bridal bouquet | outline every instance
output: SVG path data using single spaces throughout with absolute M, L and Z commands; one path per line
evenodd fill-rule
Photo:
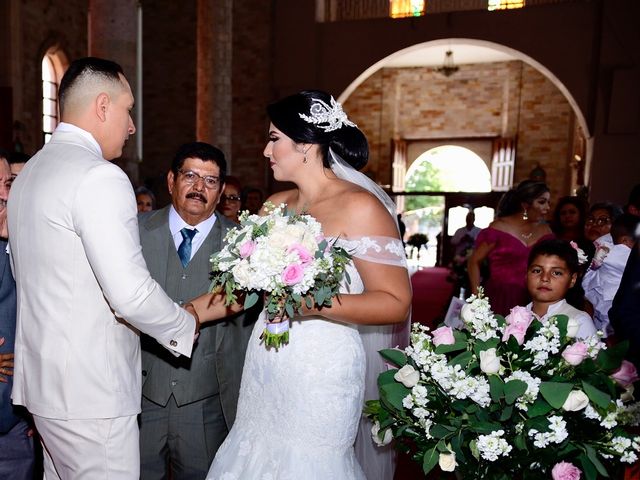
M 590 480 L 611 475 L 624 464 L 636 463 L 640 449 L 640 438 L 631 436 L 624 427 L 639 425 L 640 404 L 633 401 L 633 383 L 639 379 L 632 364 L 622 359 L 626 345 L 607 348 L 598 335 L 582 340 L 575 339 L 579 324 L 565 315 L 557 315 L 541 324 L 525 307 L 515 307 L 506 319 L 492 313 L 488 299 L 480 293 L 468 299 L 461 312 L 465 327 L 458 332 L 444 326 L 430 332 L 426 326 L 413 325 L 410 346 L 403 350 L 393 349 L 380 351 L 383 357 L 398 367 L 380 374 L 378 380 L 380 399 L 368 402 L 364 412 L 375 422 L 372 431 L 375 442 L 382 446 L 395 438 L 398 448 L 411 453 L 427 473 L 437 465 L 444 471 L 457 472 L 461 478 L 483 478 L 495 480 L 519 479 Z
M 240 227 L 229 231 L 225 238 L 225 245 L 221 251 L 211 256 L 212 272 L 211 291 L 218 290 L 224 293 L 226 304 L 237 301 L 236 291 L 247 292 L 243 306 L 248 309 L 257 302 L 261 294 L 265 295 L 267 319 L 265 330 L 262 336 L 265 346 L 278 348 L 289 341 L 289 319 L 302 311 L 302 301 L 311 309 L 314 305 L 318 308 L 331 306 L 333 298 L 338 295 L 341 280 L 351 281 L 345 268 L 351 257 L 348 252 L 323 236 L 320 224 L 312 216 L 304 214 L 287 214 L 285 203 L 276 207 L 268 203 L 266 216 L 250 215 L 247 211 L 240 214 Z M 284 320 L 280 322 L 272 322 L 277 318 Z

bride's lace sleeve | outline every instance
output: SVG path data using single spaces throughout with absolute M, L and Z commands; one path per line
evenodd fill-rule
M 392 237 L 380 236 L 364 236 L 360 237 L 354 237 L 347 239 L 341 239 L 337 242 L 344 248 L 354 257 L 362 260 L 407 268 L 407 263 L 404 248 L 401 240 Z

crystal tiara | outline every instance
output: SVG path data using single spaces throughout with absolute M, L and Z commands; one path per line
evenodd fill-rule
M 345 125 L 356 127 L 356 124 L 350 121 L 339 103 L 331 95 L 330 105 L 319 99 L 313 98 L 310 110 L 310 115 L 300 113 L 299 116 L 307 122 L 315 125 L 325 132 L 330 132 L 338 129 Z

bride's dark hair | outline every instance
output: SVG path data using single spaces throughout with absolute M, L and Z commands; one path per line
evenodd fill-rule
M 357 127 L 344 124 L 335 130 L 326 132 L 315 124 L 305 121 L 299 114 L 309 115 L 314 100 L 320 100 L 330 106 L 331 96 L 326 92 L 315 90 L 307 90 L 284 98 L 273 103 L 267 107 L 267 113 L 272 123 L 281 131 L 297 143 L 317 144 L 320 148 L 324 166 L 330 169 L 329 148 L 354 168 L 358 170 L 365 166 L 368 160 L 369 149 L 366 137 Z

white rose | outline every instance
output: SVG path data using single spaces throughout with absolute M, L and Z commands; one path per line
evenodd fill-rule
M 379 434 L 380 432 L 380 423 L 377 421 L 375 421 L 371 429 L 372 437 L 377 446 L 381 447 L 389 444 L 393 440 L 393 435 L 391 430 L 389 427 L 385 432 L 383 438 L 380 438 Z
M 625 392 L 621 394 L 620 399 L 625 403 L 633 401 L 635 399 L 633 395 L 634 391 L 634 386 L 635 385 L 631 384 L 627 387 L 626 386 Z
M 439 453 L 439 465 L 442 471 L 450 472 L 454 471 L 457 464 L 455 459 L 455 455 L 454 451 L 449 453 Z
M 252 278 L 251 269 L 247 261 L 243 260 L 235 266 L 233 267 L 232 272 L 236 281 L 240 286 L 245 287 L 250 287 Z
M 475 313 L 473 309 L 473 307 L 470 303 L 466 303 L 461 309 L 460 314 L 460 316 L 465 323 L 468 323 L 473 321 L 475 317 Z
M 572 390 L 569 395 L 565 401 L 562 407 L 565 411 L 579 411 L 585 408 L 589 404 L 589 400 L 586 394 L 579 390 Z
M 574 318 L 569 318 L 567 325 L 567 337 L 571 338 L 575 338 L 578 332 L 580 326 L 578 321 Z
M 499 372 L 500 368 L 500 364 L 501 358 L 496 355 L 496 348 L 491 348 L 480 352 L 480 367 L 483 372 L 487 374 L 495 374 Z
M 412 366 L 407 364 L 400 369 L 395 373 L 394 378 L 397 381 L 401 383 L 408 388 L 414 387 L 418 382 L 420 378 L 419 372 L 415 370 Z

